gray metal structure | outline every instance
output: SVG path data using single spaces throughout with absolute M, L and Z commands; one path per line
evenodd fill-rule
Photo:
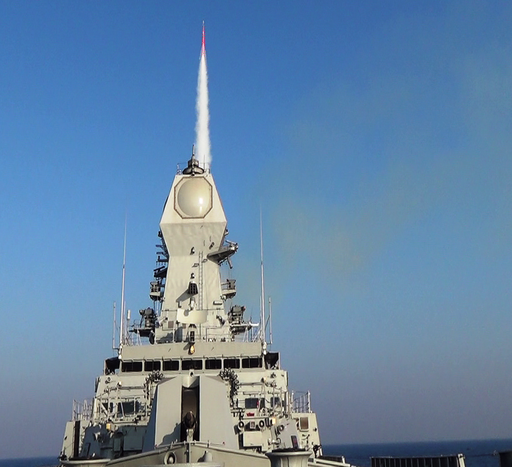
M 268 350 L 264 329 L 244 320 L 245 307 L 232 302 L 236 292 L 236 280 L 222 278 L 221 264 L 230 262 L 239 245 L 227 239 L 227 221 L 212 174 L 192 156 L 186 168 L 177 173 L 165 204 L 160 224 L 157 262 L 150 288 L 152 306 L 140 311 L 140 323 L 130 325 L 123 316 L 117 356 L 105 359 L 104 372 L 97 378 L 94 399 L 73 406 L 73 417 L 66 425 L 60 460 L 62 466 L 132 466 L 200 463 L 209 465 L 236 466 L 304 465 L 308 462 L 325 465 L 347 465 L 321 459 L 322 451 L 315 412 L 311 411 L 309 393 L 295 395 L 288 388 L 288 373 L 280 367 L 280 353 Z

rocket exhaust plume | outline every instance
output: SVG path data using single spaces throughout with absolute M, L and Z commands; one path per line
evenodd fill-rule
M 198 78 L 196 108 L 197 117 L 196 126 L 196 140 L 195 147 L 196 157 L 202 167 L 209 171 L 211 160 L 209 126 L 209 108 L 208 85 L 208 80 L 206 59 L 205 38 L 205 30 L 203 21 L 202 39 L 202 43 Z

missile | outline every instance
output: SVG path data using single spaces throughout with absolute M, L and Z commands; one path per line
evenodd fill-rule
M 202 42 L 201 55 L 205 55 L 206 54 L 205 45 L 205 28 L 204 21 L 203 21 L 202 38 Z

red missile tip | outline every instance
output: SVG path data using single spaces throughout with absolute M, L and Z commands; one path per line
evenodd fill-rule
M 205 53 L 205 30 L 204 21 L 203 21 L 202 38 L 202 53 Z

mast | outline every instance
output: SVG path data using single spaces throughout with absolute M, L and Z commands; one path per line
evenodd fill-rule
M 114 300 L 113 305 L 113 324 L 112 343 L 112 350 L 115 350 L 116 348 L 115 342 L 116 326 L 116 303 Z
M 123 248 L 123 255 L 122 278 L 122 284 L 121 307 L 120 332 L 120 340 L 119 349 L 120 351 L 125 340 L 125 328 L 124 324 L 125 318 L 125 283 L 126 261 L 126 244 L 127 220 L 125 215 L 124 245 Z
M 262 217 L 262 211 L 260 205 L 260 249 L 261 271 L 261 309 L 260 322 L 262 327 L 260 331 L 260 338 L 262 342 L 266 342 L 266 334 L 265 311 L 265 296 L 264 273 L 264 267 L 263 244 L 263 240 Z
M 271 346 L 273 342 L 273 338 L 272 319 L 272 305 L 271 298 L 270 295 L 268 300 L 269 310 L 269 319 L 268 317 L 269 325 L 269 343 Z

